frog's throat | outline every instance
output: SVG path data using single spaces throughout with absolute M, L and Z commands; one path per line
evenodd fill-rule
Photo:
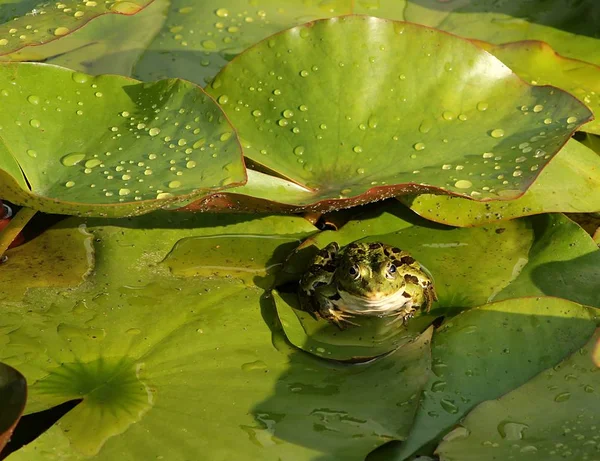
M 340 299 L 334 302 L 337 308 L 342 311 L 359 315 L 363 315 L 389 313 L 402 309 L 410 309 L 415 305 L 412 297 L 405 297 L 403 288 L 388 296 L 376 299 L 370 299 L 358 296 L 339 290 Z

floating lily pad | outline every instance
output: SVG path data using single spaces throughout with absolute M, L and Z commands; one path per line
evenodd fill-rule
M 272 37 L 247 50 L 223 69 L 207 90 L 217 99 L 243 138 L 246 157 L 282 177 L 313 191 L 315 202 L 330 199 L 352 199 L 356 203 L 414 190 L 441 191 L 482 200 L 519 197 L 576 128 L 591 116 L 588 110 L 570 95 L 552 87 L 532 87 L 527 85 L 498 60 L 467 41 L 420 26 L 360 16 L 347 16 L 296 27 Z M 560 122 L 550 129 L 543 121 L 549 116 Z
M 135 76 L 143 80 L 153 80 L 170 77 L 184 78 L 202 85 L 208 83 L 224 65 L 248 47 L 261 40 L 296 24 L 322 18 L 351 13 L 352 2 L 348 0 L 335 0 L 323 2 L 282 2 L 278 0 L 261 0 L 257 2 L 241 2 L 237 0 L 224 0 L 217 2 L 199 2 L 191 3 L 186 0 L 175 0 L 166 5 L 167 17 L 161 30 L 135 67 Z
M 21 367 L 32 384 L 28 412 L 38 411 L 75 398 L 84 400 L 46 433 L 9 457 L 13 460 L 135 459 L 168 455 L 172 460 L 186 460 L 202 452 L 207 459 L 274 460 L 289 457 L 308 461 L 318 455 L 359 461 L 384 442 L 405 438 L 417 408 L 417 398 L 429 370 L 429 332 L 407 347 L 378 361 L 357 366 L 333 363 L 308 356 L 287 345 L 276 325 L 272 302 L 257 288 L 238 281 L 236 271 L 200 276 L 193 273 L 172 275 L 162 262 L 174 245 L 223 234 L 249 238 L 244 253 L 249 259 L 262 254 L 264 247 L 253 247 L 262 231 L 305 237 L 316 231 L 312 225 L 301 218 L 177 214 L 168 222 L 164 211 L 126 220 L 87 220 L 88 231 L 93 234 L 97 255 L 93 276 L 82 286 L 33 288 L 17 303 L 3 303 L 0 325 L 7 342 L 0 349 L 0 356 Z M 69 226 L 78 228 L 82 220 L 71 219 L 45 233 L 52 234 Z M 366 400 L 359 397 L 379 385 L 381 398 Z M 285 255 L 275 253 L 275 260 Z
M 583 61 L 567 58 L 558 54 L 546 43 L 539 41 L 525 41 L 500 45 L 485 45 L 485 49 L 494 55 L 509 67 L 523 79 L 535 85 L 552 85 L 562 89 L 572 94 L 582 101 L 595 114 L 595 119 L 583 125 L 579 130 L 591 133 L 600 134 L 600 67 Z M 550 127 L 555 122 L 550 118 L 543 120 Z
M 118 76 L 91 76 L 57 67 L 37 64 L 6 63 L 0 66 L 0 97 L 3 102 L 3 110 L 0 114 L 0 136 L 4 150 L 0 152 L 0 196 L 11 201 L 45 211 L 67 214 L 108 215 L 139 214 L 167 205 L 177 200 L 203 195 L 210 191 L 245 182 L 245 174 L 240 147 L 233 129 L 219 108 L 202 90 L 191 83 L 179 80 L 168 80 L 146 84 Z
M 127 0 L 110 2 L 91 0 L 80 2 L 69 0 L 51 3 L 27 0 L 19 2 L 4 3 L 0 15 L 0 55 L 8 54 L 27 46 L 40 45 L 52 41 L 69 34 L 83 26 L 91 20 L 103 14 L 114 13 L 125 15 L 132 15 L 144 8 L 152 0 Z
M 441 443 L 437 450 L 442 461 L 484 461 L 502 459 L 522 460 L 541 459 L 552 461 L 568 459 L 594 459 L 598 452 L 597 427 L 600 422 L 600 401 L 598 394 L 600 379 L 598 363 L 594 363 L 593 352 L 600 340 L 600 329 L 588 343 L 557 366 L 545 370 L 532 380 L 497 400 L 483 402 L 471 412 L 456 430 L 447 436 L 447 440 Z
M 482 203 L 462 198 L 429 194 L 423 194 L 415 196 L 401 196 L 400 200 L 421 216 L 433 221 L 455 226 L 472 226 L 519 217 L 550 212 L 584 213 L 600 211 L 600 156 L 572 138 L 540 174 L 537 179 L 522 197 L 509 201 L 501 201 Z
M 394 459 L 399 460 L 407 459 L 425 445 L 438 440 L 447 432 L 472 408 L 482 401 L 495 398 L 523 384 L 543 370 L 556 364 L 563 358 L 583 345 L 596 329 L 595 310 L 563 299 L 553 298 L 519 298 L 491 304 L 465 312 L 445 324 L 437 331 L 432 344 L 432 374 L 421 400 L 420 408 L 409 438 L 399 449 Z M 540 404 L 536 393 L 531 393 L 529 399 Z
M 13 368 L 0 362 L 0 453 L 9 440 L 14 429 L 21 416 L 26 403 L 27 393 L 27 388 L 25 379 L 22 374 Z
M 504 43 L 525 40 L 541 40 L 547 42 L 562 55 L 594 63 L 600 65 L 600 56 L 597 51 L 600 46 L 600 40 L 597 34 L 598 26 L 597 5 L 596 0 L 585 0 L 567 4 L 562 0 L 533 0 L 526 2 L 499 2 L 495 0 L 461 1 L 417 0 L 407 0 L 399 3 L 394 0 L 380 0 L 372 3 L 372 7 L 367 14 L 378 15 L 380 10 L 385 12 L 387 17 L 420 23 L 462 36 L 495 43 Z

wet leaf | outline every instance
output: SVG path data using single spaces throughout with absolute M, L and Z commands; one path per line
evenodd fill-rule
M 6 255 L 8 259 L 0 265 L 0 278 L 10 289 L 3 294 L 3 301 L 13 301 L 21 299 L 28 289 L 43 287 L 75 287 L 83 283 L 94 267 L 94 252 L 92 242 L 92 235 L 87 232 L 84 225 L 75 228 L 70 226 L 65 227 L 59 224 L 53 232 L 44 232 L 38 237 L 22 245 L 7 251 Z
M 8 442 L 15 427 L 20 418 L 26 403 L 27 395 L 27 387 L 25 379 L 21 373 L 6 364 L 0 363 L 0 452 Z
M 0 11 L 0 54 L 8 54 L 27 46 L 35 46 L 50 42 L 69 34 L 78 29 L 94 18 L 109 13 L 115 13 L 123 15 L 132 15 L 144 8 L 152 0 L 128 0 L 109 2 L 91 0 L 80 2 L 69 0 L 53 3 L 40 3 L 36 1 L 27 0 L 18 2 L 3 2 L 3 7 Z
M 400 197 L 400 200 L 420 215 L 430 220 L 454 226 L 472 226 L 524 216 L 552 212 L 593 212 L 600 211 L 600 156 L 572 138 L 548 165 L 522 197 L 513 200 L 483 203 L 456 197 L 427 194 Z
M 597 5 L 595 0 L 588 0 L 566 3 L 562 0 L 534 0 L 526 2 L 498 2 L 494 0 L 467 0 L 447 2 L 436 0 L 409 0 L 399 3 L 392 0 L 380 0 L 382 7 L 370 9 L 369 14 L 378 16 L 378 9 L 385 11 L 387 17 L 423 24 L 462 36 L 499 44 L 524 40 L 538 40 L 545 41 L 561 55 L 583 60 L 600 65 L 600 56 L 597 52 L 600 42 L 597 35 L 598 23 Z
M 190 83 L 178 80 L 168 80 L 147 84 L 116 76 L 91 76 L 53 66 L 19 63 L 0 64 L 0 96 L 3 102 L 3 110 L 0 115 L 1 137 L 5 151 L 0 153 L 0 195 L 5 199 L 45 211 L 67 214 L 108 215 L 141 214 L 181 199 L 200 196 L 210 191 L 245 182 L 245 174 L 240 147 L 233 129 L 217 106 L 201 89 Z M 40 85 L 40 81 L 53 82 L 47 85 Z M 22 170 L 27 182 L 19 172 L 16 168 Z
M 207 89 L 217 99 L 240 133 L 247 158 L 273 172 L 312 191 L 314 202 L 337 199 L 352 199 L 350 204 L 417 190 L 441 191 L 477 199 L 515 198 L 522 194 L 551 157 L 561 148 L 577 125 L 587 121 L 589 112 L 571 96 L 551 87 L 529 87 L 497 60 L 467 41 L 423 27 L 358 16 L 347 16 L 339 19 L 320 21 L 288 30 L 250 48 L 224 68 Z M 542 120 L 550 116 L 560 121 L 560 127 L 549 130 Z M 516 147 L 525 143 L 529 148 L 524 151 Z M 421 68 L 427 68 L 427 77 L 421 76 Z
M 323 2 L 283 2 L 276 0 L 262 0 L 250 3 L 236 0 L 225 0 L 216 2 L 197 2 L 192 4 L 185 0 L 173 0 L 167 6 L 167 16 L 162 29 L 143 55 L 135 68 L 135 76 L 143 80 L 153 80 L 170 77 L 184 78 L 202 85 L 211 81 L 221 68 L 248 47 L 265 38 L 299 23 L 351 13 L 351 0 L 335 0 Z
M 530 381 L 497 400 L 485 401 L 473 410 L 455 431 L 438 447 L 437 452 L 443 461 L 459 460 L 464 461 L 474 460 L 481 461 L 501 459 L 528 460 L 536 458 L 552 461 L 568 458 L 579 459 L 592 459 L 597 453 L 597 430 L 600 408 L 597 392 L 600 387 L 600 373 L 591 353 L 600 341 L 600 330 L 597 330 L 588 343 L 557 366 L 547 369 Z
M 536 217 L 532 222 L 536 237 L 535 242 L 530 251 L 528 262 L 511 284 L 498 293 L 494 300 L 499 300 L 528 295 L 541 295 L 556 296 L 591 306 L 600 308 L 600 250 L 597 245 L 582 228 L 562 215 L 552 214 Z
M 398 450 L 394 459 L 401 460 L 406 459 L 426 444 L 437 441 L 457 423 L 466 413 L 480 402 L 498 397 L 524 383 L 543 370 L 556 364 L 563 358 L 584 344 L 595 329 L 595 310 L 563 299 L 531 297 L 507 300 L 467 311 L 447 322 L 436 332 L 432 345 L 432 374 L 421 400 L 421 405 L 409 438 Z M 540 404 L 536 393 L 530 393 L 529 399 Z M 548 405 L 544 403 L 544 407 L 548 412 Z
M 251 236 L 243 252 L 249 259 L 262 253 L 264 248 L 251 246 L 264 231 L 306 237 L 316 230 L 302 218 L 211 215 L 193 216 L 160 212 L 131 219 L 86 221 L 97 251 L 94 273 L 83 286 L 67 288 L 49 287 L 30 289 L 19 303 L 4 303 L 0 325 L 8 342 L 0 348 L 0 356 L 21 367 L 32 384 L 28 412 L 38 411 L 77 397 L 84 400 L 34 442 L 9 456 L 11 460 L 104 459 L 168 456 L 174 460 L 185 460 L 201 452 L 209 459 L 274 460 L 287 457 L 310 460 L 319 455 L 361 461 L 370 450 L 390 440 L 405 438 L 417 407 L 417 396 L 428 374 L 430 332 L 397 353 L 372 363 L 354 366 L 324 361 L 300 353 L 286 344 L 274 320 L 273 302 L 258 289 L 238 281 L 235 273 L 175 278 L 161 262 L 174 245 L 218 235 Z M 367 400 L 358 397 L 379 385 L 381 397 Z M 82 220 L 70 219 L 62 224 L 77 228 Z M 61 228 L 47 230 L 50 235 Z
M 558 54 L 546 43 L 539 41 L 526 41 L 520 42 L 485 46 L 485 49 L 493 54 L 522 78 L 532 84 L 539 85 L 552 85 L 571 93 L 584 103 L 595 114 L 595 119 L 583 125 L 579 130 L 591 133 L 600 134 L 600 67 L 583 61 L 567 58 Z M 548 117 L 544 121 L 550 128 L 555 121 Z

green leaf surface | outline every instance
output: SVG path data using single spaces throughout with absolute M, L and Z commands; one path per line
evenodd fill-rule
M 417 190 L 436 190 L 483 200 L 518 197 L 524 192 L 550 158 L 561 148 L 577 125 L 584 123 L 590 115 L 587 109 L 571 96 L 555 88 L 528 86 L 499 61 L 467 41 L 424 27 L 360 16 L 347 16 L 296 27 L 272 37 L 247 50 L 223 69 L 208 88 L 238 129 L 248 159 L 314 192 L 314 200 L 353 198 L 354 203 Z M 543 121 L 549 116 L 560 123 L 550 129 Z
M 8 457 L 12 460 L 131 460 L 168 455 L 171 460 L 187 460 L 203 452 L 203 459 L 276 460 L 283 458 L 363 460 L 368 452 L 388 441 L 405 439 L 417 407 L 417 397 L 428 375 L 430 334 L 379 361 L 355 366 L 323 361 L 289 347 L 276 327 L 272 302 L 261 290 L 239 281 L 235 270 L 227 271 L 227 264 L 241 264 L 241 250 L 237 251 L 237 261 L 231 262 L 233 238 L 246 239 L 244 264 L 258 264 L 265 252 L 265 239 L 258 245 L 260 235 L 276 240 L 274 236 L 303 238 L 316 231 L 305 219 L 293 217 L 268 217 L 261 219 L 240 215 L 170 215 L 159 212 L 135 218 L 116 220 L 87 220 L 87 231 L 93 235 L 96 257 L 93 274 L 81 285 L 74 287 L 49 286 L 30 289 L 18 302 L 3 302 L 0 326 L 5 333 L 0 356 L 23 370 L 32 384 L 28 412 L 40 411 L 71 399 L 84 400 L 37 440 Z M 174 263 L 191 245 L 208 269 L 221 259 L 221 271 L 208 277 L 180 270 Z M 66 227 L 78 228 L 82 220 L 70 219 L 44 234 L 64 243 Z M 382 394 L 377 398 L 366 400 L 360 397 L 378 386 Z M 224 246 L 221 258 L 214 254 L 215 244 Z M 286 256 L 275 250 L 273 261 Z M 20 257 L 26 260 L 34 256 L 25 251 Z M 290 238 L 285 237 L 284 247 L 289 246 Z
M 108 2 L 91 0 L 80 2 L 69 0 L 51 3 L 26 0 L 17 2 L 11 1 L 3 1 L 0 5 L 0 55 L 8 54 L 27 46 L 34 46 L 53 41 L 78 29 L 96 17 L 109 13 L 115 13 L 125 15 L 135 14 L 151 2 L 151 0 L 127 0 Z
M 174 0 L 168 3 L 165 22 L 161 30 L 135 67 L 135 76 L 143 80 L 153 80 L 170 77 L 184 78 L 202 85 L 209 82 L 225 64 L 248 47 L 265 38 L 299 23 L 351 13 L 351 0 L 329 0 L 322 2 L 264 0 L 248 2 L 241 2 L 237 0 L 225 0 L 217 2 L 197 2 L 192 4 L 185 0 Z
M 587 233 L 576 224 L 560 214 L 537 216 L 532 222 L 536 240 L 530 251 L 527 263 L 509 286 L 498 293 L 494 300 L 507 299 L 520 296 L 539 295 L 555 296 L 572 300 L 579 303 L 600 308 L 600 249 Z
M 27 387 L 25 379 L 22 374 L 13 368 L 3 363 L 0 363 L 0 453 L 9 440 L 14 429 L 22 414 L 27 398 Z
M 600 211 L 600 156 L 572 138 L 540 174 L 536 180 L 523 196 L 513 200 L 482 203 L 457 197 L 424 194 L 413 196 L 403 196 L 398 198 L 418 214 L 432 221 L 455 226 L 473 226 L 525 216 L 551 212 L 583 213 Z
M 386 12 L 386 17 L 420 23 L 462 36 L 499 44 L 524 40 L 538 40 L 545 41 L 560 54 L 600 65 L 600 40 L 597 33 L 600 22 L 596 0 L 586 0 L 565 3 L 564 0 L 533 0 L 525 2 L 499 2 L 495 0 L 457 0 L 449 2 L 436 0 L 406 0 L 399 2 L 392 0 L 380 0 L 380 4 L 370 10 L 369 14 L 377 16 L 379 10 Z M 395 16 L 387 16 L 393 12 Z
M 536 41 L 525 41 L 494 46 L 485 46 L 486 49 L 509 67 L 523 79 L 535 85 L 552 85 L 562 89 L 572 94 L 585 103 L 595 116 L 595 119 L 583 125 L 579 130 L 600 135 L 600 67 L 583 61 L 567 58 L 557 54 L 546 42 Z M 551 126 L 554 121 L 549 118 L 544 122 Z
M 39 61 L 94 75 L 105 74 L 132 75 L 132 70 L 135 63 L 161 28 L 164 21 L 163 10 L 168 0 L 154 0 L 146 7 L 134 15 L 107 14 L 98 17 L 85 26 L 57 40 L 38 46 L 25 48 L 0 58 L 5 60 L 16 61 Z
M 467 311 L 447 322 L 437 331 L 432 344 L 432 374 L 422 397 L 419 411 L 408 440 L 400 446 L 394 459 L 401 460 L 406 459 L 428 443 L 438 440 L 462 418 L 468 411 L 480 402 L 498 397 L 524 383 L 543 370 L 556 364 L 563 358 L 584 344 L 596 329 L 595 310 L 563 299 L 555 298 L 532 298 L 507 300 Z M 529 395 L 530 400 L 539 403 L 536 393 Z
M 511 459 L 516 461 L 538 459 L 553 461 L 568 459 L 593 459 L 597 454 L 597 426 L 600 422 L 600 400 L 597 395 L 600 384 L 600 369 L 593 359 L 592 352 L 600 340 L 600 329 L 586 345 L 555 367 L 546 370 L 527 383 L 498 399 L 483 402 L 471 412 L 461 424 L 436 450 L 442 461 L 457 461 Z
M 0 196 L 11 201 L 45 211 L 67 214 L 108 215 L 140 214 L 167 205 L 177 200 L 200 196 L 210 191 L 245 182 L 245 170 L 238 141 L 233 129 L 217 105 L 199 88 L 187 81 L 169 80 L 146 84 L 122 77 L 104 76 L 94 77 L 54 66 L 20 63 L 5 63 L 0 66 L 0 94 L 4 109 L 0 114 L 0 137 L 7 154 L 0 155 Z M 24 187 L 22 178 L 15 178 L 15 162 L 23 172 L 31 189 Z

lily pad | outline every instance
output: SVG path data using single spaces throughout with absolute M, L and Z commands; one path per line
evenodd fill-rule
M 582 213 L 600 211 L 600 156 L 572 138 L 540 174 L 537 179 L 522 197 L 509 201 L 501 201 L 482 203 L 462 198 L 429 194 L 399 197 L 400 200 L 421 216 L 433 221 L 455 226 L 472 226 L 524 216 L 552 212 Z
M 429 333 L 400 351 L 374 362 L 355 366 L 330 362 L 306 355 L 287 345 L 277 324 L 272 301 L 257 288 L 238 280 L 238 272 L 225 270 L 230 256 L 223 255 L 221 272 L 206 277 L 193 272 L 172 274 L 175 257 L 193 242 L 195 251 L 214 251 L 214 244 L 225 234 L 243 239 L 248 234 L 244 255 L 262 257 L 265 247 L 256 247 L 258 235 L 307 237 L 316 231 L 306 220 L 295 217 L 267 217 L 262 219 L 241 215 L 195 215 L 158 212 L 126 220 L 86 220 L 87 231 L 93 235 L 96 252 L 94 271 L 84 284 L 73 287 L 49 286 L 30 289 L 18 302 L 3 302 L 0 327 L 5 332 L 0 357 L 21 368 L 32 384 L 28 412 L 39 411 L 72 399 L 83 401 L 32 443 L 10 455 L 11 460 L 135 459 L 168 455 L 173 460 L 187 460 L 202 452 L 205 459 L 275 460 L 289 457 L 307 461 L 318 456 L 359 460 L 386 441 L 405 439 L 417 407 L 417 398 L 429 370 Z M 45 232 L 50 235 L 69 227 L 77 229 L 83 220 L 71 219 Z M 381 398 L 366 400 L 358 397 L 380 385 Z M 174 246 L 177 251 L 165 260 Z
M 217 2 L 202 2 L 190 4 L 188 0 L 173 0 L 166 5 L 166 18 L 162 29 L 143 55 L 135 68 L 135 76 L 143 80 L 153 80 L 171 77 L 184 78 L 202 85 L 209 83 L 224 65 L 248 47 L 265 38 L 299 23 L 351 13 L 352 2 L 348 0 L 328 0 L 324 2 L 283 2 L 276 0 L 262 0 L 258 2 L 246 3 L 235 0 L 224 0 Z
M 461 424 L 437 449 L 441 460 L 480 461 L 503 459 L 523 460 L 540 459 L 555 461 L 566 459 L 593 459 L 597 454 L 597 426 L 600 422 L 600 407 L 597 393 L 600 386 L 600 376 L 598 365 L 593 359 L 593 352 L 600 339 L 599 329 L 588 343 L 557 366 L 546 370 L 530 381 L 499 399 L 483 402 L 471 412 Z
M 78 29 L 94 18 L 109 13 L 115 13 L 125 15 L 135 14 L 145 7 L 152 0 L 127 0 L 111 2 L 97 1 L 93 0 L 82 2 L 68 0 L 52 3 L 27 0 L 18 2 L 4 2 L 3 7 L 0 11 L 0 54 L 8 54 L 27 46 L 40 45 L 60 38 Z
M 0 152 L 0 196 L 13 202 L 49 212 L 106 216 L 144 213 L 179 200 L 203 195 L 210 191 L 245 182 L 245 171 L 237 136 L 218 106 L 202 90 L 191 83 L 179 80 L 168 80 L 146 84 L 118 76 L 92 76 L 53 66 L 24 63 L 5 63 L 0 66 L 0 97 L 3 101 L 3 110 L 0 116 L 2 148 Z
M 523 79 L 535 85 L 552 85 L 562 89 L 572 94 L 582 101 L 595 114 L 595 119 L 581 126 L 579 130 L 600 135 L 600 67 L 583 61 L 567 58 L 558 54 L 546 42 L 536 41 L 525 41 L 498 45 L 486 45 L 485 49 L 502 61 Z M 544 121 L 550 126 L 555 122 L 549 118 Z
M 0 363 L 0 453 L 9 440 L 14 429 L 21 416 L 26 403 L 27 393 L 27 388 L 25 379 L 21 373 L 6 364 Z
M 381 0 L 373 3 L 381 4 L 370 9 L 369 14 L 379 16 L 378 9 L 385 11 L 387 17 L 420 23 L 462 36 L 499 44 L 525 40 L 541 40 L 546 42 L 562 55 L 594 63 L 600 66 L 600 56 L 597 52 L 600 46 L 600 40 L 597 35 L 598 26 L 597 5 L 595 0 L 583 0 L 576 3 L 565 4 L 564 0 L 534 0 L 526 2 L 498 2 L 494 0 L 467 0 L 450 2 L 435 0 L 407 0 L 403 3 L 392 0 Z
M 400 460 L 407 459 L 422 447 L 438 440 L 448 431 L 472 408 L 482 401 L 495 398 L 523 384 L 543 370 L 556 364 L 563 358 L 583 345 L 596 329 L 595 310 L 563 299 L 534 297 L 513 299 L 491 304 L 467 311 L 449 321 L 437 331 L 432 344 L 432 374 L 421 400 L 420 409 L 408 440 L 400 446 L 394 459 Z M 536 393 L 531 393 L 529 399 L 539 404 Z
M 223 69 L 207 89 L 219 102 L 240 133 L 247 157 L 270 172 L 313 191 L 314 203 L 330 199 L 350 199 L 347 205 L 410 191 L 442 191 L 481 200 L 516 198 L 524 192 L 547 162 L 563 145 L 577 126 L 587 121 L 591 115 L 585 107 L 570 95 L 552 87 L 530 87 L 499 61 L 467 41 L 425 27 L 360 16 L 347 16 L 296 27 L 272 37 L 247 50 Z M 548 117 L 559 121 L 559 126 L 549 129 L 542 121 Z

